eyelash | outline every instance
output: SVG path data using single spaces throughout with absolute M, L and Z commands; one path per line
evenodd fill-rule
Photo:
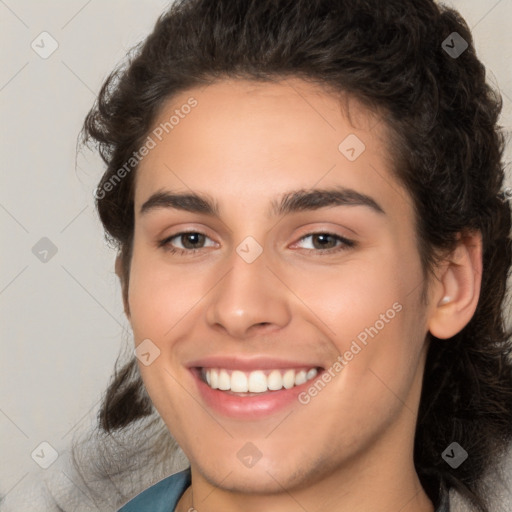
M 300 238 L 299 241 L 301 241 L 312 236 L 319 235 L 326 235 L 335 239 L 341 242 L 341 246 L 335 247 L 335 248 L 315 250 L 316 249 L 305 249 L 317 254 L 315 255 L 332 254 L 347 250 L 357 245 L 355 241 L 346 238 L 333 233 L 320 231 L 310 233 Z M 197 234 L 205 236 L 206 238 L 210 238 L 203 233 L 198 231 L 190 231 L 186 232 L 179 232 L 158 242 L 158 247 L 171 254 L 186 255 L 194 254 L 204 248 L 192 249 L 183 249 L 174 247 L 169 243 L 174 239 L 189 234 Z

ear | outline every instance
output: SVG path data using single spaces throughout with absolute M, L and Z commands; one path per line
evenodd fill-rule
M 115 262 L 115 272 L 119 279 L 121 284 L 122 294 L 123 299 L 124 311 L 128 319 L 130 319 L 130 313 L 128 299 L 128 287 L 124 275 L 123 268 L 123 264 L 121 255 L 117 255 Z
M 482 239 L 480 231 L 461 235 L 456 249 L 446 257 L 440 265 L 441 273 L 433 288 L 433 308 L 430 312 L 428 324 L 430 333 L 437 338 L 446 339 L 452 337 L 463 329 L 470 321 L 476 309 L 480 295 L 482 271 Z

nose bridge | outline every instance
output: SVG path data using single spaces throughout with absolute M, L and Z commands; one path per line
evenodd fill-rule
M 267 323 L 267 328 L 273 327 L 284 327 L 289 321 L 289 307 L 284 287 L 267 265 L 270 265 L 270 258 L 248 237 L 234 249 L 229 262 L 229 270 L 214 289 L 207 311 L 207 321 L 210 326 L 222 327 L 232 336 L 238 338 L 248 337 L 252 327 Z

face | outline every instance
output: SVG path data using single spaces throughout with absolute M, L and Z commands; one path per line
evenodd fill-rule
M 393 165 L 385 123 L 353 100 L 345 101 L 298 79 L 274 84 L 227 80 L 180 94 L 163 107 L 150 135 L 152 148 L 137 169 L 135 200 L 135 231 L 128 292 L 128 306 L 143 379 L 154 405 L 191 462 L 192 468 L 213 484 L 245 492 L 273 492 L 332 477 L 348 467 L 375 467 L 376 461 L 410 463 L 425 354 L 426 308 L 420 300 L 424 282 L 416 240 L 413 207 L 409 196 L 393 175 Z

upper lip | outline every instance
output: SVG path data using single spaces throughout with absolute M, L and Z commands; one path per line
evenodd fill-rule
M 231 370 L 254 371 L 254 370 L 277 369 L 312 368 L 320 368 L 321 366 L 311 361 L 283 360 L 285 359 L 263 357 L 261 356 L 249 358 L 245 358 L 233 356 L 211 356 L 195 360 L 187 364 L 188 368 L 219 368 Z

